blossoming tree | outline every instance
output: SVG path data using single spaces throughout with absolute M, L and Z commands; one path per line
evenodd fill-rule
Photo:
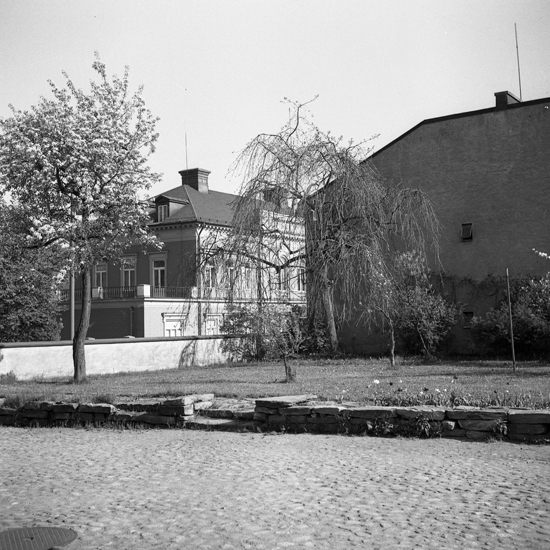
M 129 243 L 158 246 L 156 239 L 147 230 L 148 215 L 146 203 L 140 199 L 141 192 L 148 189 L 160 176 L 151 172 L 146 160 L 153 153 L 158 135 L 155 131 L 157 119 L 145 108 L 141 86 L 134 94 L 130 94 L 127 67 L 122 78 L 107 76 L 105 66 L 97 56 L 92 66 L 99 78 L 91 82 L 89 93 L 79 90 L 64 72 L 67 88 L 60 88 L 50 82 L 53 99 L 43 98 L 28 111 L 19 111 L 10 106 L 13 115 L 0 121 L 0 186 L 24 212 L 28 223 L 27 246 L 34 247 L 62 246 L 68 250 L 67 258 L 73 269 L 82 276 L 82 314 L 73 341 L 74 378 L 78 383 L 86 378 L 84 344 L 91 315 L 91 271 L 94 263 L 117 260 Z

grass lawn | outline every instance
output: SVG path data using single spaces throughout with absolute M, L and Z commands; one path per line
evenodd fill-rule
M 6 404 L 21 404 L 26 401 L 40 400 L 80 402 L 110 402 L 147 397 L 177 396 L 196 393 L 213 393 L 217 396 L 236 397 L 259 397 L 283 395 L 314 394 L 322 399 L 386 405 L 411 405 L 428 404 L 449 406 L 462 404 L 479 406 L 500 405 L 516 407 L 550 408 L 550 364 L 535 362 L 518 362 L 518 370 L 514 373 L 510 362 L 494 361 L 446 361 L 430 364 L 404 360 L 393 370 L 385 359 L 300 359 L 295 361 L 297 368 L 297 382 L 285 384 L 283 363 L 248 363 L 130 374 L 121 374 L 92 377 L 84 384 L 76 385 L 70 380 L 39 380 L 24 382 L 11 380 L 9 376 L 0 377 L 0 397 L 6 397 Z

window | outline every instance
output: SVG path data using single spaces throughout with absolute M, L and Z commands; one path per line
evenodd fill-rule
M 299 291 L 305 291 L 306 289 L 306 272 L 304 268 L 299 268 L 297 269 L 296 290 Z
M 157 221 L 160 222 L 165 220 L 168 216 L 168 211 L 169 209 L 168 204 L 157 205 Z
M 207 265 L 204 272 L 203 283 L 204 287 L 209 288 L 213 288 L 215 287 L 216 279 L 216 271 L 214 266 L 212 265 Z
M 215 335 L 219 334 L 220 321 L 222 320 L 222 316 L 213 314 L 207 314 L 205 318 L 205 327 L 204 329 L 205 335 Z
M 166 284 L 166 271 L 165 260 L 153 260 L 153 284 L 154 288 L 165 288 Z
M 473 239 L 473 224 L 471 223 L 466 223 L 461 225 L 461 240 L 464 241 L 472 241 Z
M 164 337 L 178 337 L 183 336 L 183 328 L 184 320 L 178 317 L 174 317 L 169 314 L 163 314 L 164 330 Z
M 160 252 L 158 253 L 153 253 L 149 255 L 150 261 L 150 279 L 151 285 L 151 296 L 159 298 L 165 297 L 167 277 L 167 252 Z
M 121 278 L 122 282 L 122 286 L 125 288 L 136 287 L 136 262 L 137 258 L 134 256 L 130 257 L 126 257 L 122 259 Z
M 474 312 L 472 311 L 464 311 L 463 314 L 463 328 L 466 329 L 471 329 L 472 327 L 472 321 L 474 316 Z
M 95 284 L 94 286 L 98 288 L 105 288 L 107 285 L 107 263 L 100 263 L 95 266 L 95 281 L 94 279 Z

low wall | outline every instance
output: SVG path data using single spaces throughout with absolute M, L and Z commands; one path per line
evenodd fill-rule
M 133 372 L 182 368 L 227 362 L 232 358 L 223 349 L 222 343 L 229 337 L 209 336 L 190 336 L 175 338 L 156 338 L 93 340 L 86 341 L 86 365 L 87 375 L 110 374 L 118 372 Z M 73 377 L 72 341 L 55 342 L 8 343 L 0 344 L 0 375 L 12 373 L 21 381 L 36 378 Z
M 359 406 L 315 401 L 315 396 L 297 396 L 256 399 L 254 419 L 262 429 L 282 430 L 295 432 L 342 433 L 370 435 L 397 435 L 423 437 L 444 437 L 465 438 L 475 440 L 485 440 L 491 437 L 521 441 L 540 440 L 550 440 L 550 410 L 535 410 L 500 408 L 494 407 L 483 409 L 464 406 L 451 409 L 425 406 L 406 407 Z
M 184 396 L 168 399 L 149 399 L 113 404 L 91 404 L 36 402 L 27 403 L 17 409 L 5 405 L 0 398 L 0 425 L 28 427 L 94 425 L 115 425 L 166 428 L 186 428 L 300 432 L 368 435 L 375 436 L 448 437 L 481 441 L 492 438 L 520 441 L 550 441 L 550 410 L 535 410 L 496 408 L 478 409 L 471 407 L 448 409 L 433 407 L 386 407 L 345 405 L 329 402 L 316 402 L 314 396 L 293 396 L 255 399 L 255 405 L 216 407 L 214 394 Z

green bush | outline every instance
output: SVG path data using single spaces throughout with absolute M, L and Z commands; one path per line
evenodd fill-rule
M 512 305 L 512 313 L 515 351 L 519 356 L 530 357 L 548 357 L 550 353 L 550 273 L 541 278 L 516 278 L 511 281 L 510 290 L 510 297 Z M 491 309 L 484 318 L 474 317 L 472 324 L 472 339 L 480 352 L 495 355 L 509 354 L 511 345 L 508 302 L 506 297 L 497 308 Z

